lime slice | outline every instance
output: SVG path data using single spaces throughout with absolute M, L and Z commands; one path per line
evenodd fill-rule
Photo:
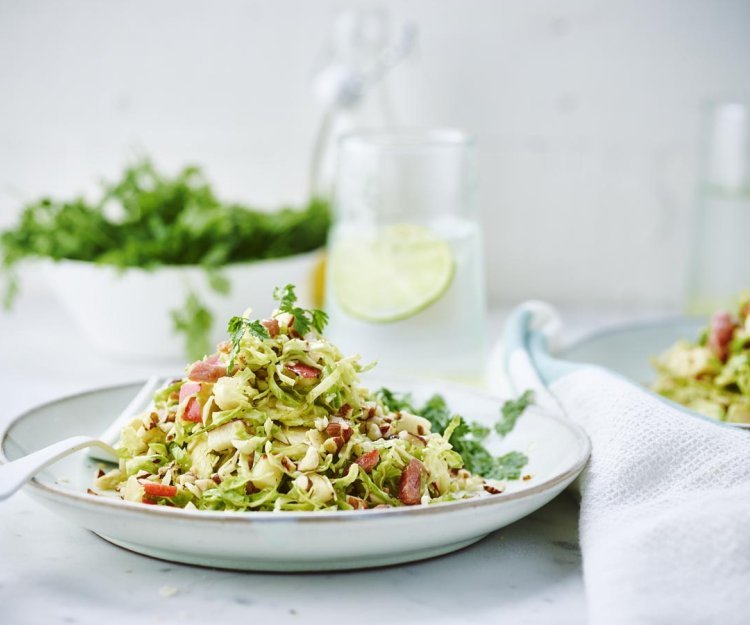
M 384 228 L 372 239 L 341 238 L 335 245 L 332 256 L 332 273 L 334 289 L 339 303 L 348 314 L 368 322 L 385 323 L 409 318 L 436 302 L 447 290 L 453 279 L 455 262 L 451 246 L 424 227 L 410 224 L 398 224 Z

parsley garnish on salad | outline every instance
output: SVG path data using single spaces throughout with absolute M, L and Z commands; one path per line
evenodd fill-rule
M 150 160 L 143 158 L 126 168 L 119 180 L 112 183 L 102 182 L 99 196 L 92 200 L 79 197 L 67 200 L 45 198 L 26 204 L 16 226 L 0 233 L 0 268 L 6 279 L 4 302 L 9 307 L 18 291 L 16 269 L 21 262 L 29 258 L 70 259 L 126 268 L 152 269 L 170 265 L 197 265 L 206 268 L 209 284 L 217 293 L 226 294 L 231 286 L 220 270 L 227 264 L 289 256 L 318 249 L 325 244 L 330 217 L 327 202 L 313 198 L 301 209 L 285 208 L 271 213 L 219 199 L 199 167 L 188 166 L 171 178 L 157 170 Z M 201 323 L 190 323 L 177 311 L 173 317 L 175 330 L 185 335 L 187 351 L 192 357 L 203 355 L 195 347 L 206 342 L 213 320 L 209 312 L 193 293 L 186 305 L 203 310 Z
M 270 338 L 268 331 L 258 320 L 250 320 L 244 317 L 234 317 L 229 320 L 228 329 L 230 337 L 231 347 L 228 366 L 228 371 L 233 371 L 234 367 L 234 361 L 241 347 L 241 343 L 244 336 L 248 332 L 260 339 L 265 339 Z
M 318 334 L 322 333 L 324 328 L 328 321 L 328 315 L 324 311 L 317 309 L 308 310 L 296 306 L 297 297 L 295 293 L 295 287 L 289 283 L 282 289 L 276 288 L 273 295 L 275 300 L 279 302 L 279 312 L 283 313 L 287 313 L 293 316 L 293 327 L 296 332 L 301 335 L 306 335 L 313 327 Z
M 482 445 L 492 430 L 451 413 L 443 398 L 437 394 L 420 407 L 414 406 L 411 397 L 383 389 L 374 394 L 360 385 L 359 374 L 366 370 L 354 356 L 345 356 L 322 335 L 327 318 L 318 311 L 298 308 L 292 285 L 275 290 L 279 308 L 267 319 L 234 318 L 229 322 L 230 340 L 219 345 L 215 353 L 187 366 L 186 375 L 155 394 L 152 407 L 123 428 L 117 448 L 120 459 L 117 468 L 97 478 L 95 487 L 114 491 L 127 501 L 205 510 L 347 510 L 444 502 L 503 492 L 506 480 L 518 479 L 528 458 L 517 451 L 496 458 Z
M 295 305 L 297 301 L 294 285 L 288 284 L 284 287 L 274 289 L 273 298 L 280 304 L 277 312 L 291 315 L 292 330 L 299 336 L 304 336 L 313 327 L 318 334 L 322 333 L 325 326 L 328 322 L 328 316 L 324 311 L 317 309 L 304 309 Z M 231 372 L 234 367 L 234 361 L 241 347 L 241 342 L 245 332 L 249 332 L 258 338 L 263 339 L 270 338 L 269 329 L 274 327 L 278 330 L 278 322 L 268 321 L 265 327 L 261 321 L 249 319 L 245 317 L 232 317 L 228 324 L 228 330 L 231 342 L 231 348 L 228 368 Z
M 434 395 L 421 406 L 415 406 L 409 395 L 397 394 L 387 389 L 381 389 L 375 394 L 388 408 L 395 411 L 404 410 L 420 415 L 429 420 L 434 431 L 444 434 L 453 419 L 457 420 L 449 440 L 454 450 L 461 455 L 466 469 L 473 473 L 497 480 L 518 479 L 523 468 L 528 462 L 527 456 L 519 452 L 513 452 L 500 457 L 494 457 L 483 444 L 490 435 L 490 429 L 476 422 L 468 422 L 461 416 L 452 414 L 442 396 Z M 527 391 L 516 400 L 508 400 L 501 408 L 502 419 L 496 423 L 495 428 L 501 436 L 507 435 L 515 425 L 516 420 L 533 401 L 533 392 Z
M 533 403 L 533 392 L 528 390 L 516 399 L 507 401 L 503 406 L 501 410 L 502 419 L 495 424 L 495 431 L 501 436 L 506 436 L 515 426 L 517 420 L 529 405 Z

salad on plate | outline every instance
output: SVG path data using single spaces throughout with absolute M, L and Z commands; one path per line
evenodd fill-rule
M 736 314 L 724 311 L 715 313 L 696 341 L 680 340 L 652 361 L 658 375 L 652 387 L 658 393 L 697 412 L 718 420 L 733 423 L 750 424 L 750 296 L 744 296 L 740 301 Z
M 189 365 L 184 378 L 178 379 L 156 393 L 151 407 L 123 428 L 117 448 L 119 467 L 96 477 L 94 487 L 133 502 L 203 510 L 262 511 L 352 510 L 436 503 L 502 493 L 508 480 L 520 479 L 528 458 L 518 451 L 495 457 L 483 446 L 491 430 L 452 414 L 439 394 L 417 408 L 410 397 L 382 389 L 373 393 L 360 385 L 359 374 L 372 367 L 361 365 L 357 356 L 345 356 L 322 335 L 328 316 L 322 311 L 299 308 L 292 284 L 275 292 L 278 308 L 269 318 L 233 317 L 229 324 L 230 340 L 220 344 L 216 352 Z M 528 393 L 504 405 L 495 432 L 505 436 L 533 397 Z

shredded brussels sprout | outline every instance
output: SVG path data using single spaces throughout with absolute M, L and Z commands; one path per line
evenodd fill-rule
M 658 375 L 652 386 L 653 390 L 695 411 L 718 420 L 737 423 L 750 423 L 750 295 L 746 294 L 741 297 L 736 316 L 724 311 L 717 312 L 695 342 L 680 340 L 652 361 Z
M 346 357 L 321 334 L 326 318 L 322 312 L 297 309 L 292 286 L 277 291 L 280 308 L 268 319 L 254 321 L 244 317 L 230 321 L 231 341 L 220 344 L 216 353 L 188 366 L 187 375 L 157 392 L 151 408 L 123 428 L 117 448 L 120 459 L 118 468 L 96 479 L 95 488 L 114 490 L 125 500 L 203 510 L 279 511 L 347 510 L 432 503 L 502 492 L 505 483 L 470 473 L 450 438 L 467 425 L 455 415 L 439 433 L 432 430 L 434 422 L 401 406 L 392 407 L 381 398 L 394 396 L 386 390 L 374 395 L 359 385 L 359 374 L 369 368 L 359 364 L 357 357 Z

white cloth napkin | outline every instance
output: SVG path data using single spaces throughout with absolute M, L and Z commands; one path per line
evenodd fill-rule
M 583 426 L 592 440 L 592 457 L 581 478 L 580 538 L 590 625 L 675 624 L 708 624 L 737 625 L 750 623 L 750 431 L 731 428 L 681 412 L 640 387 L 604 369 L 591 367 L 567 373 L 549 386 L 551 396 L 567 416 Z M 522 358 L 510 359 L 509 372 L 529 366 Z M 528 370 L 515 372 L 528 381 Z
M 686 415 L 615 375 L 600 369 L 589 369 L 570 374 L 552 385 L 551 390 L 567 414 L 585 428 L 592 441 L 592 457 L 582 476 L 580 532 L 586 593 L 591 625 L 648 624 L 750 624 L 750 432 L 732 429 Z

